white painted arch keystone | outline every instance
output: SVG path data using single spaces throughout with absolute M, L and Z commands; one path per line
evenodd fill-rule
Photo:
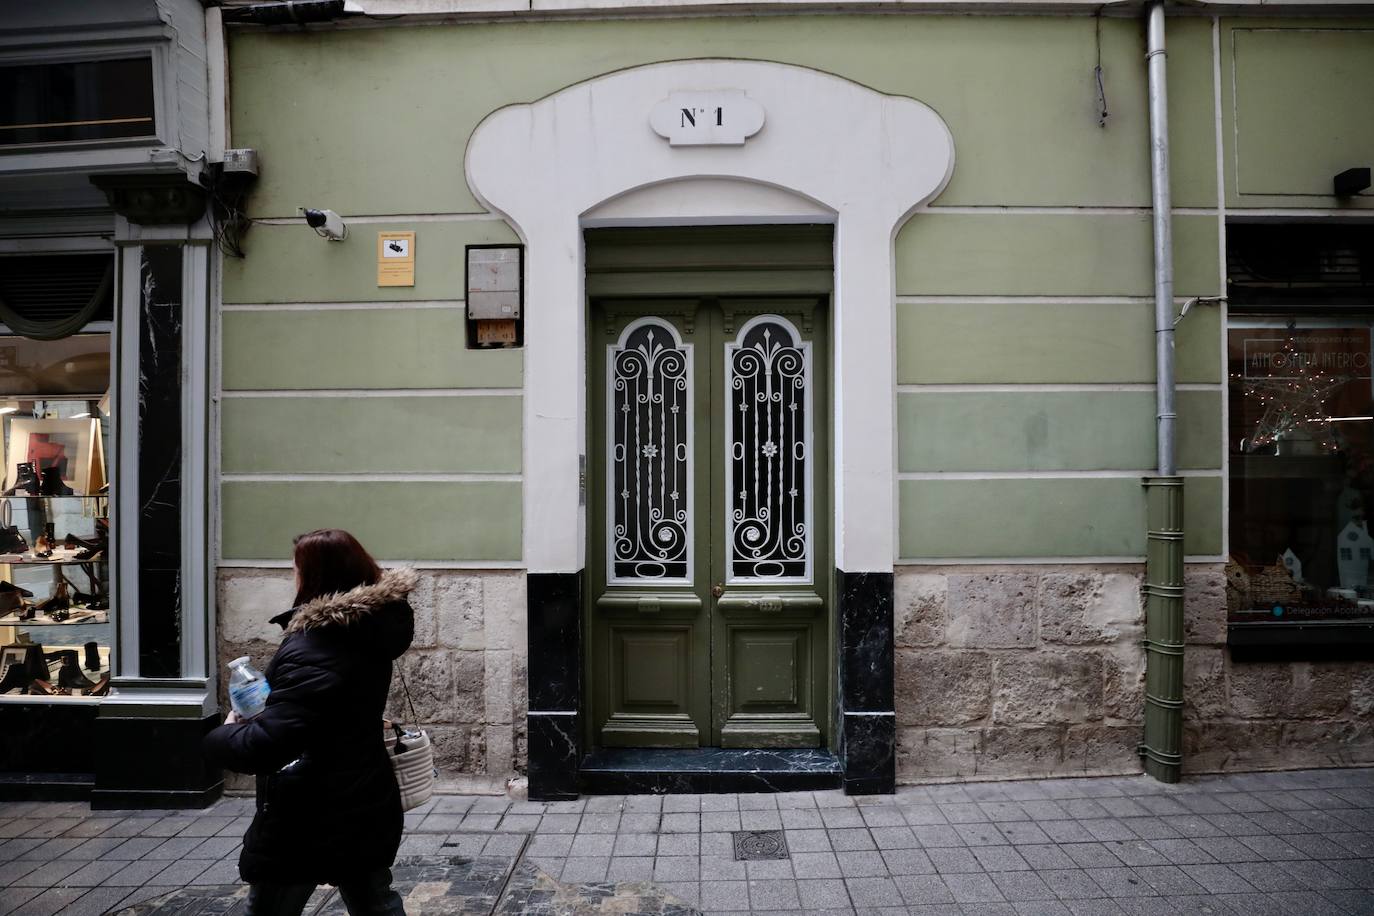
M 934 110 L 913 99 L 887 95 L 833 75 L 787 64 L 733 60 L 693 60 L 652 64 L 593 78 L 534 102 L 496 110 L 477 127 L 468 145 L 465 167 L 469 186 L 479 201 L 509 221 L 525 242 L 524 561 L 530 572 L 575 572 L 584 566 L 586 514 L 579 501 L 579 460 L 586 443 L 586 335 L 582 229 L 598 207 L 623 215 L 596 224 L 769 223 L 798 220 L 797 197 L 809 202 L 817 220 L 835 222 L 835 285 L 833 302 L 835 563 L 846 571 L 890 571 L 894 564 L 896 503 L 893 238 L 910 213 L 940 193 L 953 171 L 952 134 Z M 649 126 L 653 107 L 677 91 L 742 90 L 766 110 L 765 126 L 744 145 L 673 147 Z M 639 197 L 662 208 L 662 213 L 617 210 L 607 202 L 658 185 L 656 192 Z M 739 181 L 791 193 L 725 193 Z

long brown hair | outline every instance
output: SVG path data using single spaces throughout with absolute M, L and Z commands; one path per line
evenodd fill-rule
M 355 587 L 376 583 L 383 573 L 374 559 L 353 535 L 341 529 L 318 529 L 297 536 L 293 542 L 295 567 L 299 577 L 299 586 L 294 602 L 297 607 L 320 596 L 349 591 Z

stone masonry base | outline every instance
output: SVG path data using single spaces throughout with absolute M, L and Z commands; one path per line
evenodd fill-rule
M 421 581 L 411 600 L 416 616 L 415 641 L 398 665 L 387 715 L 406 724 L 421 723 L 433 738 L 441 779 L 465 784 L 471 776 L 502 782 L 526 768 L 526 611 L 525 576 L 522 571 L 420 569 Z M 249 655 L 260 668 L 267 663 L 280 640 L 280 630 L 266 621 L 292 604 L 293 582 L 291 570 L 226 568 L 218 573 L 218 653 L 221 665 L 238 656 Z M 230 788 L 251 788 L 250 779 L 225 784 Z M 221 682 L 221 709 L 227 707 Z

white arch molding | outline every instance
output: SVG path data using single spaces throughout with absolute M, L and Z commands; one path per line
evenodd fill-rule
M 503 108 L 484 119 L 469 141 L 465 165 L 469 187 L 482 203 L 508 220 L 526 243 L 523 556 L 530 573 L 573 573 L 584 567 L 585 511 L 579 500 L 579 460 L 586 443 L 586 353 L 583 226 L 830 221 L 835 222 L 835 286 L 833 299 L 835 564 L 848 572 L 886 572 L 894 567 L 896 502 L 893 238 L 909 213 L 941 192 L 953 170 L 952 134 L 934 110 L 912 99 L 884 94 L 827 73 L 786 64 L 733 60 L 691 60 L 645 65 L 576 84 L 536 102 Z M 652 108 L 676 91 L 742 90 L 766 111 L 764 127 L 741 146 L 672 147 L 649 126 Z

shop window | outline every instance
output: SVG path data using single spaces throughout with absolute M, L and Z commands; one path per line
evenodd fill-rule
M 1374 262 L 1371 234 L 1353 227 L 1245 226 L 1232 233 L 1229 245 L 1231 319 L 1227 334 L 1228 372 L 1229 527 L 1228 602 L 1232 645 L 1367 641 L 1374 626 L 1374 346 L 1371 315 Z
M 23 64 L 0 67 L 0 148 L 24 145 L 155 137 L 154 81 L 151 57 L 136 57 L 123 59 Z
M 0 260 L 0 310 L 7 324 L 0 336 L 0 437 L 3 441 L 3 484 L 0 488 L 0 699 L 41 698 L 62 702 L 95 702 L 108 691 L 113 629 L 108 555 L 109 497 L 106 462 L 111 432 L 111 333 L 91 330 L 91 321 L 110 318 L 109 285 L 110 254 L 83 255 L 7 257 Z M 15 334 L 19 324 L 47 337 L 57 327 L 85 326 L 85 330 L 50 340 Z

